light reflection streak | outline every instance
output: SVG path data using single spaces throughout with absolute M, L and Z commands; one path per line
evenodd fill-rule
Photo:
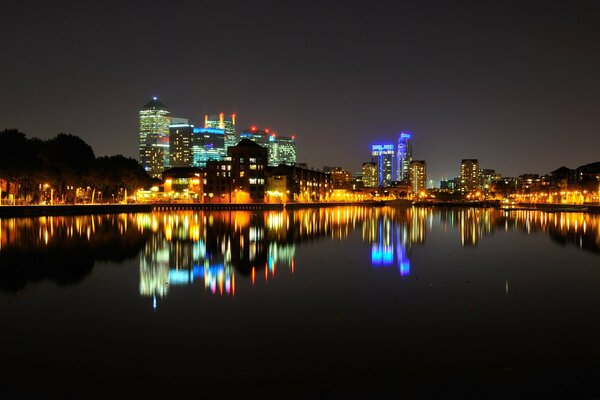
M 358 230 L 370 250 L 372 268 L 396 270 L 399 276 L 405 277 L 413 273 L 411 261 L 415 247 L 424 243 L 433 226 L 433 220 L 439 220 L 440 231 L 445 233 L 458 232 L 457 244 L 464 246 L 476 246 L 481 240 L 495 231 L 513 229 L 529 234 L 543 233 L 562 243 L 570 243 L 579 248 L 600 252 L 600 216 L 584 213 L 551 213 L 529 210 L 453 209 L 404 208 L 337 207 L 284 211 L 268 211 L 262 212 L 232 211 L 159 213 L 0 219 L 0 256 L 15 248 L 28 250 L 61 246 L 67 249 L 75 245 L 103 249 L 118 244 L 126 248 L 139 241 L 141 250 L 139 258 L 139 294 L 156 300 L 156 305 L 171 291 L 183 286 L 199 285 L 209 293 L 225 296 L 236 295 L 236 276 L 249 279 L 252 285 L 258 285 L 264 280 L 255 278 L 262 268 L 265 282 L 270 282 L 282 274 L 296 273 L 296 245 L 324 238 L 341 240 Z

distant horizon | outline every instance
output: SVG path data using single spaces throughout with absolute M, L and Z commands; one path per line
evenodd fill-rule
M 76 136 L 82 139 L 86 143 L 91 146 L 96 157 L 124 156 L 125 157 L 134 159 L 139 162 L 139 154 L 135 155 L 128 155 L 124 153 L 110 153 L 112 154 L 97 153 L 93 145 L 88 142 L 85 138 L 79 135 L 67 132 L 59 132 L 46 138 L 34 136 L 17 128 L 3 128 L 0 132 L 4 131 L 13 130 L 13 129 L 25 134 L 26 138 L 30 139 L 49 140 L 60 134 L 64 134 Z M 546 172 L 522 172 L 515 175 L 506 175 L 495 169 L 495 172 L 499 174 L 504 178 L 518 178 L 518 176 L 528 174 L 536 174 L 540 176 L 547 175 L 560 168 L 565 167 L 574 170 L 580 167 L 600 162 L 600 160 L 596 161 L 588 162 L 574 166 L 570 166 L 563 164 L 557 166 Z M 355 171 L 345 168 L 344 166 L 326 162 L 319 165 L 308 164 L 299 160 L 296 164 L 307 164 L 308 167 L 320 170 L 326 167 L 341 167 L 351 173 L 353 177 L 362 170 L 360 168 Z M 439 188 L 441 180 L 451 180 L 459 177 L 461 173 L 458 173 L 454 176 L 449 176 L 444 179 L 427 179 L 427 184 L 432 181 L 434 184 L 434 188 Z M 480 169 L 493 169 L 481 165 L 481 159 L 474 157 L 480 162 Z M 461 158 L 457 163 L 460 170 L 460 162 L 465 158 Z M 429 164 L 428 160 L 423 160 L 427 165 L 428 170 L 429 168 Z M 388 142 L 379 144 L 393 144 L 393 142 Z M 370 159 L 360 163 L 371 162 Z M 413 160 L 421 160 L 413 157 Z M 186 118 L 184 117 L 176 117 L 179 118 Z

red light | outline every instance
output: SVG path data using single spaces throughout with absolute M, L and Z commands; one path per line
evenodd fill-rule
M 266 133 L 269 133 L 269 129 L 267 127 L 265 130 Z
M 257 128 L 256 126 L 252 126 L 251 129 L 252 132 L 254 132 L 258 129 Z
M 295 139 L 295 135 L 292 135 L 291 137 L 294 141 Z

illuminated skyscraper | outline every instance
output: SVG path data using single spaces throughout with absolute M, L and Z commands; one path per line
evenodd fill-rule
M 191 153 L 192 157 L 192 166 L 197 167 L 204 168 L 208 160 L 220 161 L 226 156 L 226 149 L 224 144 L 225 130 L 217 128 L 193 128 L 192 149 Z
M 279 136 L 274 132 L 269 132 L 269 129 L 261 130 L 253 126 L 240 132 L 240 139 L 248 139 L 264 147 L 268 148 L 269 152 L 268 159 L 268 166 L 277 166 L 281 164 L 290 165 L 295 165 L 296 161 L 296 145 L 295 136 L 287 137 L 283 136 Z
M 412 134 L 408 132 L 403 132 L 398 136 L 397 157 L 396 159 L 397 163 L 396 175 L 395 180 L 400 181 L 405 180 L 409 180 L 409 166 L 412 159 Z
M 480 175 L 478 160 L 476 159 L 463 159 L 461 162 L 460 185 L 460 190 L 463 194 L 467 194 L 475 191 L 480 189 L 479 178 L 479 173 Z
M 274 152 L 275 153 L 273 163 L 274 165 L 278 165 L 282 164 L 294 166 L 296 162 L 296 145 L 295 136 L 285 137 L 287 136 L 275 136 L 275 144 L 276 148 Z
M 168 157 L 169 145 L 169 125 L 171 121 L 170 114 L 166 106 L 155 97 L 149 102 L 143 106 L 139 113 L 139 148 L 140 164 L 151 176 L 160 178 L 162 172 L 168 165 L 169 161 Z
M 225 131 L 224 142 L 225 140 L 225 150 L 228 147 L 235 146 L 237 143 L 236 130 L 236 115 L 232 114 L 230 117 L 226 117 L 224 113 L 221 113 L 217 115 L 205 115 L 205 119 L 204 124 L 205 128 L 213 128 L 224 129 Z
M 395 175 L 395 149 L 393 144 L 376 144 L 371 146 L 371 150 L 372 162 L 376 164 L 377 170 L 377 178 L 378 186 L 383 186 L 381 187 L 389 186 L 394 179 Z
M 192 167 L 192 138 L 194 126 L 187 123 L 183 123 L 181 124 L 171 124 L 169 127 L 169 167 Z
M 411 191 L 416 195 L 426 190 L 426 178 L 427 174 L 426 169 L 426 162 L 422 160 L 412 160 L 409 165 L 409 179 L 410 183 Z

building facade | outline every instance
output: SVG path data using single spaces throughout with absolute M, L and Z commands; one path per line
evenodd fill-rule
M 268 155 L 268 149 L 248 139 L 242 139 L 237 145 L 227 148 L 228 155 L 223 161 L 208 161 L 206 167 L 206 177 L 205 192 L 209 202 L 252 203 L 262 203 L 265 199 L 266 172 Z
M 192 148 L 193 132 L 194 126 L 187 123 L 183 124 L 171 124 L 169 127 L 169 163 L 171 168 L 182 167 L 192 167 Z
M 365 188 L 375 188 L 378 186 L 377 167 L 376 163 L 371 162 L 367 162 L 362 164 L 362 181 Z
M 228 147 L 235 146 L 237 142 L 236 129 L 236 114 L 232 114 L 229 116 L 227 116 L 223 113 L 216 115 L 205 115 L 204 122 L 204 128 L 213 128 L 224 129 L 225 132 L 224 137 L 225 149 Z
M 296 161 L 296 141 L 295 136 L 278 136 L 275 132 L 271 132 L 267 129 L 258 129 L 254 126 L 251 127 L 240 132 L 240 139 L 248 139 L 268 149 L 269 155 L 268 166 L 277 166 L 281 164 L 290 165 L 295 165 Z
M 412 160 L 412 134 L 408 132 L 402 132 L 398 138 L 396 161 L 397 161 L 396 174 L 395 180 L 400 181 L 405 180 L 409 180 L 409 167 Z
M 209 160 L 216 161 L 220 161 L 224 159 L 226 155 L 225 138 L 225 130 L 217 128 L 194 128 L 193 132 L 191 152 L 192 166 L 197 167 L 204 168 Z
M 477 159 L 464 159 L 461 161 L 460 180 L 460 190 L 463 194 L 467 194 L 478 191 L 480 188 L 480 175 L 479 164 Z
M 139 159 L 140 163 L 150 176 L 160 178 L 162 171 L 169 166 L 169 126 L 171 122 L 170 113 L 167 107 L 155 97 L 143 107 L 139 112 Z
M 419 195 L 426 190 L 426 176 L 427 178 L 426 162 L 422 160 L 412 160 L 409 165 L 409 177 L 410 187 L 415 196 Z
M 395 177 L 395 169 L 396 165 L 395 160 L 395 148 L 394 144 L 375 144 L 371 146 L 371 152 L 372 162 L 376 165 L 377 171 L 377 178 L 378 186 L 383 187 L 390 186 Z
M 333 192 L 333 188 L 331 174 L 325 172 L 308 169 L 295 166 L 281 164 L 281 165 L 269 169 L 267 181 L 267 198 L 269 202 L 306 202 L 329 201 Z

